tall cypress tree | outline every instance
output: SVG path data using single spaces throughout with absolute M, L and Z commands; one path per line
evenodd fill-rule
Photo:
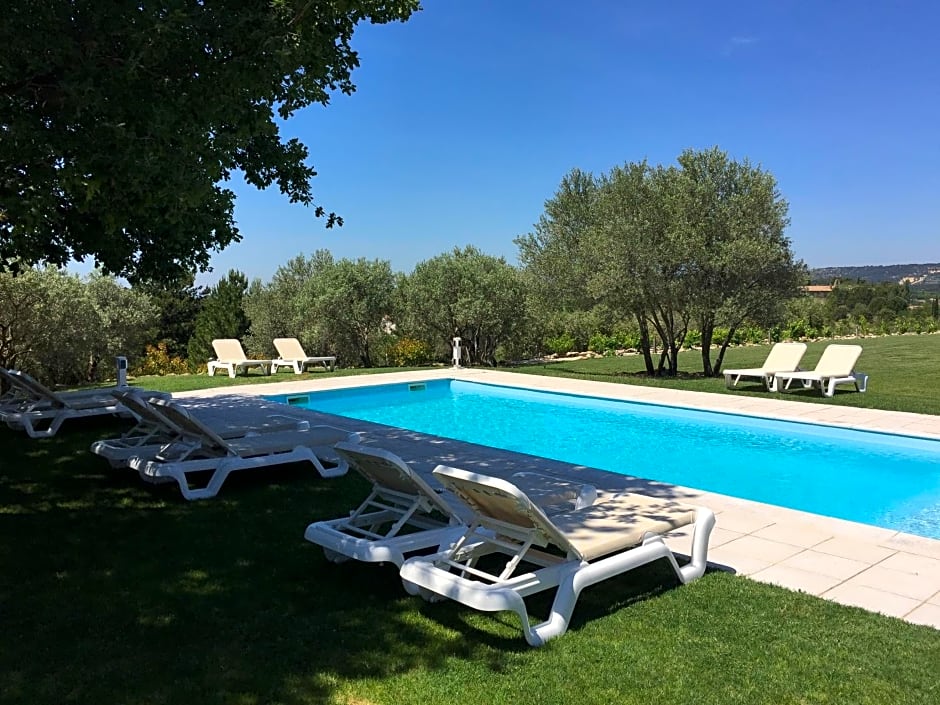
M 248 281 L 244 274 L 236 270 L 230 270 L 226 278 L 221 279 L 204 300 L 201 310 L 196 318 L 194 333 L 188 343 L 188 353 L 191 363 L 201 364 L 214 357 L 211 341 L 218 338 L 241 338 L 249 329 L 249 322 L 242 305 L 243 298 L 248 286 Z

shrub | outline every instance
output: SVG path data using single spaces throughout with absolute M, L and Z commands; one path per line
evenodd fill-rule
M 185 374 L 189 372 L 188 364 L 180 357 L 170 355 L 166 341 L 153 346 L 146 346 L 144 357 L 134 370 L 134 375 L 157 375 L 161 376 L 169 374 Z
M 693 329 L 688 331 L 685 338 L 684 343 L 685 348 L 691 348 L 694 346 L 700 346 L 702 341 L 701 332 Z
M 638 330 L 621 330 L 614 334 L 618 347 L 622 349 L 636 349 L 640 347 L 640 335 Z
M 712 332 L 712 345 L 721 345 L 728 336 L 728 329 L 723 326 L 715 326 L 715 328 Z M 731 336 L 730 345 L 741 345 L 741 330 L 735 330 L 734 335 Z
M 423 341 L 403 336 L 387 348 L 388 360 L 395 366 L 401 367 L 410 366 L 417 366 L 429 364 L 433 356 L 432 346 Z
M 546 345 L 551 352 L 560 355 L 566 354 L 574 349 L 576 341 L 572 336 L 567 333 L 561 335 L 553 338 L 546 339 Z
M 615 336 L 609 336 L 602 333 L 595 333 L 589 338 L 588 349 L 594 352 L 600 353 L 604 353 L 615 350 L 617 346 L 617 340 Z
M 783 335 L 788 339 L 792 339 L 796 340 L 808 337 L 808 331 L 809 327 L 807 323 L 804 319 L 798 319 L 787 322 Z
M 762 328 L 755 326 L 748 326 L 741 331 L 741 336 L 746 343 L 755 344 L 763 343 L 767 338 L 767 334 Z
M 640 343 L 640 337 L 638 331 L 624 330 L 620 330 L 608 335 L 599 332 L 592 335 L 589 340 L 588 349 L 598 353 L 605 353 L 621 349 L 638 348 Z

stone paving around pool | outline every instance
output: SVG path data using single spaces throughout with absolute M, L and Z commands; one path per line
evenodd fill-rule
M 717 524 L 710 539 L 709 564 L 761 581 L 940 629 L 940 541 L 895 531 L 708 492 L 603 471 L 292 407 L 289 414 L 361 432 L 364 443 L 391 450 L 427 476 L 438 463 L 505 477 L 523 470 L 578 478 L 596 486 L 600 494 L 629 490 L 706 506 L 717 514 Z M 927 437 L 940 439 L 940 416 L 843 407 L 794 401 L 771 396 L 766 399 L 519 374 L 494 370 L 445 368 L 436 370 L 287 381 L 213 389 L 174 395 L 186 404 L 248 420 L 262 413 L 284 412 L 284 407 L 261 399 L 260 395 L 284 394 L 444 378 L 462 379 L 526 388 L 587 395 Z M 673 550 L 688 555 L 691 535 L 678 531 L 667 539 Z

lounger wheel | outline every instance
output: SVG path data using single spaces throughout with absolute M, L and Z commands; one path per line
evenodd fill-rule
M 328 561 L 332 563 L 339 564 L 348 561 L 349 557 L 343 554 L 328 548 L 324 547 L 323 549 L 325 557 Z

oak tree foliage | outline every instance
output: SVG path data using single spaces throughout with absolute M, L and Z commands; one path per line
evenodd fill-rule
M 328 104 L 332 92 L 353 93 L 351 74 L 360 59 L 349 43 L 358 22 L 386 23 L 405 20 L 419 8 L 417 0 L 159 0 L 153 3 L 88 0 L 10 0 L 4 5 L 0 32 L 0 258 L 16 256 L 27 262 L 63 265 L 74 259 L 92 258 L 104 271 L 134 280 L 167 279 L 208 266 L 210 253 L 240 239 L 233 215 L 234 193 L 224 185 L 237 172 L 258 189 L 275 185 L 290 201 L 307 205 L 331 227 L 342 219 L 315 202 L 310 180 L 316 175 L 303 142 L 281 137 L 279 124 L 309 104 Z

